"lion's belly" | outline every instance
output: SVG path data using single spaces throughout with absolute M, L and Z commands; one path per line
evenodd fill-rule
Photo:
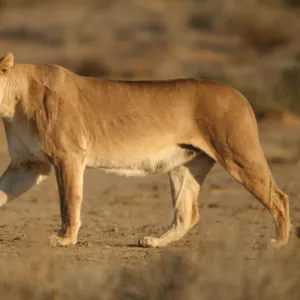
M 134 155 L 130 156 L 111 157 L 107 158 L 100 157 L 94 156 L 89 156 L 86 161 L 86 166 L 92 168 L 98 168 L 103 170 L 107 172 L 112 172 L 117 173 L 121 175 L 132 176 L 143 176 L 149 174 L 154 174 L 168 171 L 191 160 L 196 156 L 196 152 L 192 150 L 182 148 L 182 147 L 175 145 L 164 149 L 150 155 L 143 156 L 139 155 L 135 157 Z

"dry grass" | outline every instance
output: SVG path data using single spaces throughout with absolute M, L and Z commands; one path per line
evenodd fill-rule
M 150 300 L 159 299 L 169 300 L 224 299 L 236 300 L 255 299 L 273 300 L 286 299 L 300 299 L 300 287 L 299 283 L 300 269 L 295 261 L 299 256 L 296 250 L 283 250 L 278 252 L 273 250 L 262 250 L 258 252 L 257 259 L 249 260 L 239 248 L 227 247 L 225 242 L 213 243 L 208 244 L 199 253 L 191 252 L 165 251 L 161 257 L 147 260 L 147 262 L 122 268 L 116 265 L 95 264 L 87 266 L 62 262 L 36 253 L 32 255 L 39 257 L 25 261 L 1 262 L 0 289 L 1 298 L 6 300 L 37 299 L 49 300 L 88 299 L 115 299 Z

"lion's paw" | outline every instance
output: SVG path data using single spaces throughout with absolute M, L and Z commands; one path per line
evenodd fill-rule
M 61 237 L 57 235 L 53 235 L 51 236 L 50 237 L 50 245 L 51 247 L 55 247 L 59 246 L 63 247 L 71 245 L 75 245 L 77 241 L 69 237 Z
M 146 237 L 141 238 L 138 243 L 140 247 L 149 248 L 154 248 L 159 247 L 158 239 L 150 236 L 146 236 Z
M 287 243 L 286 241 L 282 240 L 271 239 L 270 242 L 270 246 L 274 249 L 280 249 L 284 247 Z

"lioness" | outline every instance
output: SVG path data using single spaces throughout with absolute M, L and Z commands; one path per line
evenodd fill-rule
M 207 174 L 215 163 L 219 162 L 233 178 L 239 182 L 269 209 L 276 223 L 278 239 L 271 242 L 278 248 L 288 243 L 290 227 L 288 196 L 281 191 L 275 183 L 260 145 L 257 126 L 254 114 L 246 99 L 235 89 L 212 81 L 188 79 L 183 79 L 164 81 L 140 81 L 132 82 L 104 80 L 79 76 L 64 68 L 57 65 L 14 64 L 14 57 L 11 52 L 0 59 L 0 114 L 3 120 L 11 159 L 10 164 L 0 179 L 0 201 L 1 205 L 17 197 L 46 178 L 54 166 L 59 192 L 62 227 L 56 236 L 52 237 L 52 245 L 76 245 L 78 232 L 81 224 L 80 218 L 83 184 L 83 176 L 86 166 L 127 175 L 143 175 L 164 172 L 168 172 L 170 180 L 172 198 L 175 211 L 174 220 L 170 228 L 165 234 L 158 238 L 148 236 L 141 239 L 138 243 L 144 247 L 162 247 L 183 237 L 195 224 L 199 219 L 197 197 Z

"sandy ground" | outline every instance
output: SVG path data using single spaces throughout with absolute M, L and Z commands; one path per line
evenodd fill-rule
M 57 189 L 53 171 L 49 179 L 0 209 L 0 259 L 18 258 L 22 259 L 49 250 L 57 259 L 88 262 L 113 260 L 125 265 L 140 262 L 142 259 L 160 255 L 164 249 L 145 249 L 137 247 L 137 240 L 144 235 L 160 235 L 165 231 L 172 220 L 173 212 L 170 199 L 168 178 L 166 174 L 140 178 L 134 177 L 128 178 L 104 173 L 97 170 L 86 170 L 82 216 L 83 225 L 80 231 L 78 245 L 73 247 L 52 249 L 48 247 L 48 236 L 59 228 L 60 221 Z M 259 249 L 263 248 L 274 233 L 273 221 L 268 212 L 240 185 L 231 178 L 220 166 L 216 165 L 208 175 L 199 198 L 200 222 L 181 240 L 167 248 L 187 252 L 191 249 L 201 252 L 207 243 L 227 239 L 233 245 L 242 246 L 250 259 L 254 258 Z M 297 161 L 300 142 L 299 128 L 274 122 L 260 125 L 261 141 L 278 185 L 290 195 L 291 219 L 296 224 L 300 225 L 300 194 L 299 175 L 300 167 Z M 9 161 L 3 128 L 1 127 L 0 167 L 3 172 Z M 287 249 L 295 247 L 300 248 L 300 242 L 292 235 Z

